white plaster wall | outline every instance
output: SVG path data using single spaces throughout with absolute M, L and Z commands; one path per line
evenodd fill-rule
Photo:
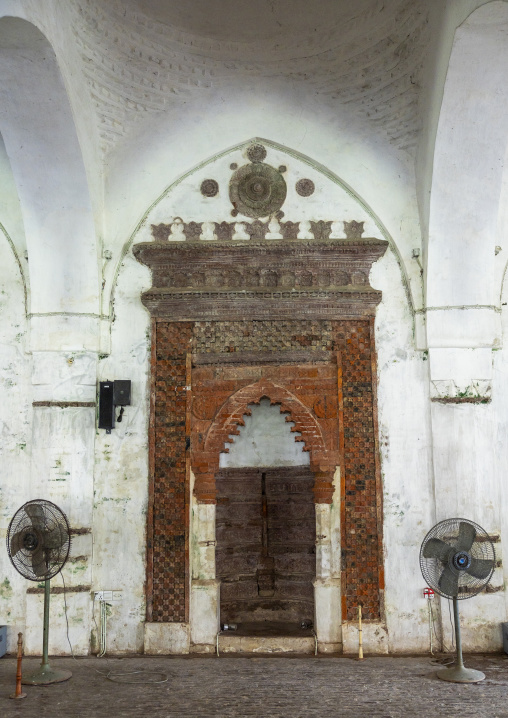
M 508 539 L 508 484 L 506 478 L 508 462 L 508 350 L 505 339 L 503 347 L 493 352 L 493 388 L 491 410 L 493 419 L 492 434 L 487 438 L 488 446 L 484 448 L 488 455 L 486 465 L 482 466 L 478 482 L 482 491 L 484 478 L 488 485 L 496 487 L 499 506 L 490 509 L 497 521 L 496 527 L 500 536 L 500 542 L 495 544 L 496 558 L 502 562 L 502 566 L 496 569 L 492 582 L 493 586 L 501 591 L 488 598 L 496 599 L 495 612 L 487 612 L 491 606 L 486 602 L 487 596 L 481 598 L 479 617 L 494 634 L 496 644 L 500 644 L 500 622 L 508 620 L 508 565 L 506 565 L 506 547 Z M 503 287 L 502 306 L 502 315 L 503 337 L 507 337 L 508 327 L 508 312 L 506 311 L 507 293 L 508 288 L 506 282 Z M 487 494 L 486 501 L 491 500 Z M 489 477 L 489 467 L 492 473 Z
M 0 18 L 0 126 L 12 169 L 22 210 L 32 276 L 32 312 L 80 312 L 97 313 L 99 289 L 95 229 L 85 173 L 70 106 L 54 52 L 48 41 L 35 26 L 19 18 Z
M 108 621 L 108 652 L 142 652 L 145 610 L 145 579 L 146 519 L 148 483 L 148 437 L 150 346 L 150 322 L 148 313 L 140 303 L 140 293 L 151 286 L 149 270 L 143 267 L 129 254 L 125 259 L 119 279 L 115 305 L 115 317 L 112 327 L 112 354 L 99 359 L 98 381 L 121 379 L 131 379 L 131 406 L 126 406 L 121 423 L 117 423 L 109 436 L 104 430 L 96 430 L 93 508 L 93 590 L 118 590 L 122 592 L 122 600 L 113 604 Z
M 76 7 L 52 1 L 44 4 L 0 0 L 0 14 L 28 14 L 55 44 L 59 65 L 51 64 L 51 77 L 59 99 L 55 106 L 70 153 L 65 155 L 49 121 L 37 116 L 40 103 L 7 112 L 9 149 L 24 216 L 31 272 L 37 279 L 38 309 L 98 312 L 97 254 L 93 230 L 102 230 L 104 249 L 113 253 L 111 262 L 104 257 L 103 311 L 111 317 L 111 346 L 98 361 L 98 379 L 130 378 L 133 382 L 132 404 L 110 436 L 93 428 L 93 409 L 39 411 L 32 421 L 31 399 L 89 398 L 95 384 L 95 351 L 99 346 L 98 316 L 32 323 L 33 375 L 24 351 L 26 336 L 19 269 L 5 243 L 0 242 L 0 357 L 2 392 L 0 423 L 3 472 L 0 484 L 0 534 L 17 508 L 37 490 L 49 492 L 70 513 L 72 523 L 92 524 L 93 536 L 75 539 L 75 555 L 87 557 L 66 567 L 66 580 L 90 582 L 91 588 L 122 590 L 122 600 L 112 606 L 108 626 L 108 652 L 139 651 L 143 646 L 148 412 L 149 318 L 138 297 L 150 284 L 149 272 L 129 254 L 130 242 L 150 241 L 150 225 L 182 216 L 186 221 L 230 220 L 227 192 L 230 162 L 245 163 L 245 139 L 266 136 L 269 163 L 287 165 L 288 189 L 284 220 L 365 220 L 366 235 L 390 237 L 393 249 L 372 269 L 371 283 L 384 292 L 375 323 L 378 360 L 379 436 L 383 488 L 386 632 L 382 625 L 366 627 L 366 650 L 417 651 L 428 648 L 427 616 L 418 564 L 419 544 L 427 531 L 438 519 L 462 512 L 507 539 L 506 447 L 508 443 L 506 380 L 508 361 L 505 349 L 495 346 L 491 405 L 452 406 L 429 402 L 429 357 L 414 348 L 413 321 L 404 284 L 409 278 L 411 304 L 420 309 L 423 299 L 420 271 L 411 251 L 422 246 L 416 197 L 416 178 L 425 229 L 433 153 L 433 136 L 454 29 L 480 2 L 447 3 L 442 32 L 434 47 L 440 81 L 419 109 L 427 119 L 425 152 L 416 177 L 409 157 L 392 146 L 350 108 L 297 84 L 231 76 L 198 95 L 189 95 L 150 114 L 144 107 L 134 108 L 130 129 L 95 126 L 83 77 L 83 36 L 66 31 Z M 448 73 L 452 91 L 444 102 L 431 210 L 437 222 L 430 227 L 436 242 L 430 262 L 431 298 L 436 306 L 452 302 L 496 303 L 504 263 L 505 203 L 495 201 L 507 183 L 499 168 L 505 160 L 503 98 L 503 83 L 487 76 L 495 108 L 484 116 L 500 119 L 492 155 L 490 127 L 476 124 L 476 110 L 469 118 L 478 153 L 463 156 L 468 176 L 475 171 L 481 194 L 454 181 L 454 212 L 447 200 L 450 179 L 463 180 L 465 168 L 449 157 L 450 147 L 464 149 L 449 134 L 467 90 L 452 78 L 461 72 L 458 54 Z M 10 624 L 9 649 L 13 650 L 15 631 L 26 628 L 31 652 L 39 648 L 40 597 L 25 598 L 26 584 L 1 554 L 0 621 Z M 507 614 L 505 590 L 461 603 L 465 649 L 490 650 L 499 646 L 499 623 Z M 499 324 L 457 312 L 448 320 L 436 311 L 431 319 L 435 347 L 492 346 Z M 0 148 L 0 174 L 5 190 L 0 198 L 0 217 L 20 255 L 24 250 L 23 222 L 6 153 Z M 71 636 L 78 652 L 87 652 L 92 624 L 90 595 L 81 593 L 70 597 Z M 18 119 L 35 117 L 48 151 L 72 159 L 72 170 L 58 171 L 48 162 L 37 178 L 30 170 L 40 148 Z M 498 45 L 489 44 L 483 59 L 504 59 L 505 45 L 496 17 L 507 3 L 495 2 L 485 16 Z M 52 649 L 67 653 L 61 600 L 53 601 Z M 456 46 L 474 59 L 483 48 L 466 27 L 457 35 Z M 69 492 L 51 480 L 62 459 L 71 463 Z M 316 183 L 316 194 L 305 200 L 295 195 L 294 182 L 308 176 Z M 219 198 L 203 198 L 198 190 L 202 179 L 216 177 L 221 187 Z M 213 561 L 207 556 L 199 566 L 195 549 L 195 579 L 213 581 Z M 100 165 L 102 130 L 112 137 L 117 130 L 121 140 Z M 15 141 L 26 137 L 35 153 L 21 158 Z M 474 217 L 462 212 L 464 198 L 473 198 Z M 145 219 L 145 210 L 170 187 L 168 194 Z M 506 569 L 496 568 L 494 587 L 503 585 Z M 463 375 L 471 355 L 466 352 L 456 363 Z M 16 66 L 2 54 L 16 86 Z M 56 381 L 40 381 L 43 364 Z M 482 84 L 481 68 L 471 61 L 475 78 Z M 65 374 L 70 351 L 77 363 Z M 47 88 L 41 65 L 36 80 Z M 95 97 L 108 90 L 97 81 Z M 73 113 L 78 128 L 79 146 L 73 132 Z M 442 17 L 436 11 L 433 28 L 439 28 Z M 89 201 L 84 166 L 94 200 Z M 46 476 L 37 477 L 39 457 Z M 355 636 L 352 627 L 345 626 L 344 636 Z M 70 224 L 81 216 L 77 232 Z M 494 244 L 503 248 L 494 259 Z M 32 448 L 38 452 L 30 468 Z
M 287 422 L 285 415 L 280 413 L 280 406 L 270 404 L 270 399 L 262 399 L 258 405 L 249 405 L 250 415 L 243 415 L 244 426 L 239 426 L 239 435 L 231 437 L 234 443 L 226 443 L 225 448 L 229 450 L 220 454 L 220 468 L 275 466 L 298 466 L 310 464 L 310 453 L 304 451 L 304 443 L 295 439 L 302 435 L 298 432 L 290 432 L 295 422 Z
M 414 350 L 411 317 L 403 291 L 398 268 L 391 253 L 387 254 L 374 265 L 371 274 L 371 285 L 383 290 L 383 301 L 378 307 L 376 319 L 376 343 L 378 370 L 378 402 L 379 444 L 383 490 L 383 537 L 385 584 L 385 617 L 388 630 L 388 642 L 383 631 L 369 633 L 371 647 L 380 644 L 380 651 L 424 651 L 428 645 L 427 615 L 422 593 L 424 585 L 420 572 L 418 558 L 421 541 L 434 521 L 433 501 L 432 446 L 429 417 L 428 372 L 427 353 Z
M 17 640 L 17 631 L 25 631 L 25 594 L 27 586 L 32 584 L 20 576 L 11 564 L 4 546 L 8 524 L 14 513 L 30 495 L 31 426 L 32 416 L 30 381 L 31 361 L 26 352 L 27 340 L 27 326 L 24 307 L 24 290 L 17 261 L 5 237 L 0 233 L 0 458 L 2 469 L 0 476 L 0 542 L 2 546 L 0 553 L 0 625 L 8 625 L 7 650 L 14 651 Z
M 29 306 L 29 282 L 25 232 L 21 208 L 13 175 L 3 139 L 0 133 L 0 185 L 2 189 L 0 196 L 0 230 L 11 247 L 19 267 L 20 277 L 25 285 L 26 305 Z
M 433 503 L 433 476 L 430 435 L 427 355 L 414 349 L 412 318 L 396 256 L 391 250 L 372 269 L 371 284 L 383 291 L 383 301 L 377 310 L 376 339 L 378 351 L 380 446 L 381 444 L 385 523 L 384 532 L 386 588 L 385 601 L 389 641 L 382 623 L 370 632 L 369 650 L 383 652 L 424 650 L 428 644 L 426 605 L 421 594 L 423 583 L 419 570 L 418 553 L 421 540 L 434 522 Z M 150 224 L 170 223 L 174 217 L 183 217 L 184 221 L 231 220 L 226 189 L 231 172 L 229 165 L 234 160 L 240 165 L 245 162 L 242 148 L 237 148 L 185 177 L 166 194 L 141 224 L 134 241 L 151 241 Z M 381 231 L 367 211 L 346 191 L 318 170 L 266 142 L 270 164 L 287 166 L 288 200 L 284 206 L 285 220 L 355 218 L 366 223 L 366 235 L 380 236 Z M 111 357 L 100 362 L 102 378 L 121 378 L 112 368 L 119 361 L 131 366 L 134 347 L 140 347 L 141 373 L 145 381 L 148 374 L 148 356 L 144 355 L 148 317 L 138 299 L 140 291 L 151 284 L 147 271 L 137 265 L 128 253 L 120 275 L 120 283 L 115 295 L 115 321 L 113 331 Z M 101 448 L 97 453 L 96 490 L 103 491 L 102 484 L 117 485 L 124 467 L 113 451 L 107 465 Z M 127 600 L 138 606 L 142 604 L 143 561 L 140 554 L 133 569 L 138 579 L 124 582 Z M 293 192 L 295 178 L 307 175 L 315 180 L 316 191 L 308 205 Z M 210 177 L 217 179 L 221 187 L 217 198 L 203 198 L 199 191 L 200 181 Z M 142 446 L 142 425 L 146 429 L 148 402 L 146 393 L 139 407 L 140 421 L 135 438 L 129 437 L 128 441 Z M 131 515 L 138 551 L 142 552 L 145 517 Z M 98 575 L 106 576 L 114 555 L 107 550 L 97 559 L 97 543 L 95 552 Z M 146 455 L 139 465 L 139 492 L 145 491 L 147 470 Z M 106 540 L 107 522 L 106 509 L 100 527 L 101 540 Z M 141 618 L 124 616 L 131 632 L 138 634 L 134 624 Z M 125 638 L 119 634 L 114 644 L 121 651 L 125 645 Z M 103 447 L 112 437 L 99 436 L 97 445 Z M 196 545 L 192 554 L 198 563 L 198 553 Z M 196 581 L 202 574 L 196 563 Z M 213 581 L 213 574 L 207 569 L 207 579 Z M 112 441 L 118 442 L 115 428 Z

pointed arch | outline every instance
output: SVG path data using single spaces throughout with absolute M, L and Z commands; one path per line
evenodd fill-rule
M 31 294 L 30 314 L 35 318 L 66 314 L 98 318 L 99 306 L 99 281 L 95 226 L 88 182 L 71 106 L 56 54 L 48 38 L 28 19 L 0 16 L 0 122 L 4 141 L 19 199 L 26 237 Z
M 286 421 L 295 423 L 291 430 L 300 434 L 295 440 L 304 442 L 304 450 L 310 452 L 310 466 L 315 475 L 314 495 L 317 503 L 331 503 L 333 488 L 333 474 L 339 462 L 338 452 L 332 451 L 326 440 L 318 419 L 303 402 L 284 386 L 264 377 L 259 380 L 236 391 L 221 406 L 207 430 L 200 435 L 196 433 L 191 440 L 195 448 L 192 453 L 192 464 L 195 476 L 194 490 L 197 500 L 201 503 L 216 503 L 215 475 L 219 469 L 219 461 L 220 453 L 226 451 L 225 444 L 233 441 L 230 437 L 239 434 L 238 426 L 244 424 L 243 416 L 250 413 L 249 404 L 259 404 L 261 399 L 268 398 L 272 404 L 279 404 L 281 413 L 287 413 Z
M 279 404 L 281 413 L 287 413 L 286 421 L 295 422 L 290 431 L 300 433 L 301 437 L 295 437 L 295 441 L 302 441 L 305 445 L 303 450 L 312 452 L 325 451 L 325 444 L 320 426 L 309 410 L 290 392 L 285 388 L 264 378 L 257 382 L 241 389 L 231 396 L 222 406 L 214 422 L 208 430 L 205 441 L 205 450 L 209 451 L 228 452 L 224 445 L 233 441 L 230 436 L 239 434 L 238 425 L 244 425 L 243 416 L 251 413 L 248 404 L 258 404 L 262 398 L 269 398 L 272 405 Z

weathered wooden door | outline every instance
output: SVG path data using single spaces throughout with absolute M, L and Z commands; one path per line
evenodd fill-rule
M 304 620 L 314 620 L 313 580 L 315 576 L 315 512 L 312 490 L 314 476 L 307 466 L 276 468 L 246 468 L 224 469 L 217 475 L 216 554 L 216 573 L 221 582 L 221 622 L 253 623 L 268 622 L 298 624 Z

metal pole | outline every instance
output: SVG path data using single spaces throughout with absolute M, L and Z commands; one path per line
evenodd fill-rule
M 56 682 L 61 682 L 69 679 L 72 675 L 71 671 L 63 669 L 52 669 L 49 664 L 48 657 L 49 621 L 50 593 L 50 580 L 45 580 L 44 601 L 44 614 L 43 637 L 43 655 L 40 667 L 35 671 L 24 678 L 22 682 L 26 685 L 49 685 Z
M 458 597 L 453 597 L 454 618 L 455 624 L 455 630 L 456 646 L 457 654 L 456 667 L 464 668 L 462 652 L 461 636 L 459 620 Z
M 359 630 L 359 651 L 358 660 L 363 660 L 364 656 L 363 655 L 363 642 L 362 619 L 362 608 L 361 603 L 358 607 Z
M 428 604 L 428 612 L 429 624 L 430 646 L 430 652 L 432 656 L 433 654 L 433 647 L 432 626 L 432 614 L 430 600 L 431 600 L 429 595 L 427 598 Z
M 43 671 L 49 670 L 48 653 L 49 629 L 49 617 L 50 595 L 50 581 L 48 578 L 45 582 L 44 603 L 43 637 L 43 656 L 41 666 Z

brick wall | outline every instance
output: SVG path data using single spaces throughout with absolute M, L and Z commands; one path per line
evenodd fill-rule
M 346 321 L 335 324 L 335 344 L 341 355 L 342 373 L 344 453 L 343 458 L 344 472 L 342 492 L 342 555 L 343 577 L 342 586 L 343 616 L 350 620 L 356 619 L 356 608 L 359 602 L 363 605 L 362 613 L 365 619 L 380 619 L 380 592 L 383 588 L 381 530 L 381 496 L 377 463 L 375 383 L 373 376 L 374 345 L 373 324 L 369 321 Z
M 155 350 L 152 362 L 152 410 L 151 433 L 153 458 L 150 497 L 148 536 L 147 618 L 155 622 L 182 622 L 186 620 L 187 587 L 186 583 L 186 533 L 188 508 L 186 504 L 186 439 L 185 434 L 186 412 L 186 358 L 192 334 L 192 324 L 159 322 L 156 326 Z
M 311 454 L 311 465 L 316 477 L 314 492 L 316 501 L 331 502 L 331 478 L 335 465 L 341 464 L 343 593 L 343 616 L 354 620 L 356 606 L 362 601 L 365 619 L 380 618 L 380 590 L 382 586 L 380 485 L 377 463 L 373 328 L 370 320 L 332 322 L 315 320 L 253 321 L 232 322 L 157 322 L 152 374 L 154 392 L 151 429 L 153 465 L 148 534 L 149 548 L 147 591 L 148 614 L 153 621 L 185 621 L 186 611 L 186 544 L 187 534 L 185 426 L 186 420 L 186 355 L 191 351 L 194 357 L 205 355 L 206 363 L 192 368 L 191 462 L 196 476 L 196 493 L 199 500 L 215 502 L 215 480 L 220 452 L 230 436 L 236 433 L 249 404 L 265 396 L 282 405 Z M 246 360 L 233 363 L 228 361 L 243 352 Z M 307 356 L 302 364 L 302 350 Z

